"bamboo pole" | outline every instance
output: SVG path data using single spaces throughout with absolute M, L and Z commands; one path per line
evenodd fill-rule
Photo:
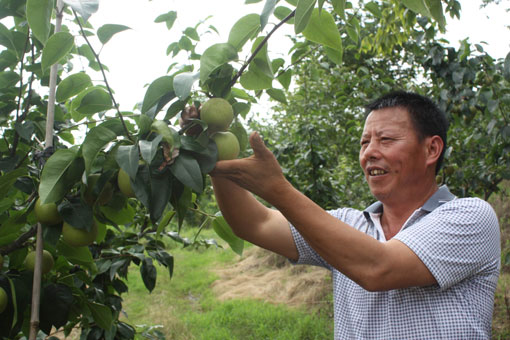
M 32 296 L 32 302 L 30 328 L 29 340 L 36 340 L 39 329 L 39 325 L 40 321 L 39 314 L 41 290 L 42 268 L 43 241 L 42 226 L 39 222 L 37 226 L 35 267 L 34 270 Z M 50 69 L 49 93 L 46 124 L 45 148 L 49 148 L 53 147 L 53 138 L 54 132 L 53 128 L 54 124 L 55 100 L 58 65 L 54 64 Z M 63 0 L 57 0 L 57 5 L 56 7 L 57 13 L 56 17 L 55 32 L 60 32 L 63 18 Z

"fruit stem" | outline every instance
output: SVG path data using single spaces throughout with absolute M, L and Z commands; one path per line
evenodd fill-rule
M 240 69 L 234 77 L 231 82 L 229 87 L 233 87 L 244 71 L 253 60 L 256 56 L 257 54 L 263 47 L 275 31 L 278 29 L 285 23 L 293 17 L 295 16 L 295 10 L 288 15 L 288 16 L 281 20 L 281 22 L 276 25 L 275 26 L 267 35 L 257 47 L 249 58 L 246 62 Z

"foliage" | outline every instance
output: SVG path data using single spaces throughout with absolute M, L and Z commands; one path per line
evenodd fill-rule
M 351 105 L 397 85 L 408 85 L 408 79 L 419 74 L 438 83 L 433 91 L 447 91 L 444 104 L 450 106 L 465 98 L 482 113 L 494 116 L 494 122 L 476 121 L 481 133 L 490 140 L 489 161 L 497 160 L 494 166 L 481 167 L 495 176 L 477 179 L 480 185 L 499 181 L 499 171 L 507 164 L 508 123 L 501 121 L 507 105 L 505 85 L 509 75 L 510 61 L 502 65 L 482 56 L 474 63 L 466 49 L 454 54 L 431 42 L 437 29 L 444 30 L 444 13 L 458 15 L 458 1 L 423 0 L 378 2 L 359 2 L 356 8 L 346 0 L 299 0 L 277 5 L 277 1 L 267 0 L 262 13 L 242 16 L 233 27 L 227 41 L 198 49 L 204 31 L 203 22 L 186 28 L 179 40 L 170 44 L 166 50 L 170 58 L 185 52 L 191 61 L 186 65 L 174 64 L 147 87 L 140 106 L 131 112 L 121 112 L 107 80 L 107 67 L 101 63 L 98 49 L 129 27 L 109 23 L 96 30 L 86 21 L 98 8 L 99 0 L 0 0 L 0 46 L 0 186 L 3 196 L 0 200 L 0 254 L 6 258 L 0 277 L 0 286 L 8 292 L 8 309 L 0 315 L 0 337 L 11 338 L 27 337 L 30 329 L 38 326 L 47 335 L 53 327 L 64 329 L 66 334 L 78 326 L 86 339 L 133 339 L 137 331 L 135 327 L 118 319 L 122 310 L 122 294 L 127 291 L 126 277 L 131 264 L 138 266 L 145 288 L 151 292 L 156 284 L 158 262 L 172 277 L 174 260 L 165 248 L 164 238 L 171 238 L 185 245 L 215 245 L 215 241 L 183 238 L 179 232 L 192 211 L 202 229 L 212 225 L 237 253 L 242 253 L 244 243 L 232 234 L 223 219 L 200 207 L 208 190 L 207 174 L 215 167 L 217 147 L 210 137 L 207 124 L 198 118 L 191 121 L 203 129 L 198 135 L 187 135 L 188 128 L 178 129 L 179 112 L 192 103 L 197 107 L 207 97 L 223 97 L 232 105 L 235 117 L 231 130 L 245 148 L 248 139 L 242 121 L 263 92 L 283 104 L 289 101 L 289 108 L 305 118 L 310 109 L 321 108 L 316 120 L 302 122 L 291 134 L 307 136 L 296 145 L 286 141 L 282 132 L 271 141 L 282 151 L 297 151 L 283 162 L 293 162 L 297 170 L 311 163 L 313 171 L 303 182 L 289 165 L 287 173 L 306 193 L 326 193 L 320 204 L 339 201 L 337 184 L 351 180 L 354 136 L 359 129 L 359 109 L 343 115 Z M 43 277 L 41 289 L 40 323 L 29 321 L 30 306 L 38 302 L 37 295 L 32 296 L 33 275 L 22 267 L 23 260 L 34 245 L 37 222 L 33 208 L 38 197 L 42 203 L 56 203 L 64 221 L 76 228 L 90 231 L 94 222 L 98 227 L 98 235 L 93 245 L 73 248 L 61 240 L 62 224 L 42 227 L 44 248 L 55 257 L 55 268 Z M 270 37 L 284 24 L 292 24 L 296 35 L 290 61 L 270 58 Z M 327 76 L 330 71 L 345 82 L 339 84 L 330 78 L 328 85 L 338 88 L 332 97 L 316 82 L 303 82 L 303 91 L 287 98 L 286 93 L 297 70 L 304 71 L 314 79 Z M 118 190 L 117 179 L 119 168 L 128 173 L 135 198 L 128 198 Z M 464 93 L 462 86 L 477 79 L 477 71 L 489 73 L 491 81 L 480 87 L 480 92 Z M 396 60 L 400 52 L 409 66 L 421 61 L 424 69 L 394 67 L 384 71 L 383 63 Z M 178 14 L 173 11 L 157 16 L 156 20 L 171 30 Z M 330 137 L 329 146 L 337 135 L 350 136 L 330 149 L 326 143 L 316 147 L 323 133 Z M 462 163 L 460 158 L 454 160 L 468 175 L 480 169 L 480 163 Z M 319 106 L 321 99 L 343 100 L 333 112 Z M 413 50 L 403 47 L 411 37 L 428 43 Z M 331 130 L 330 119 L 342 121 L 342 129 Z M 358 94 L 350 100 L 346 92 L 353 83 Z M 366 197 L 366 193 L 355 188 L 349 193 L 353 197 Z M 76 60 L 87 62 L 87 69 L 75 69 Z M 100 73 L 104 81 L 93 81 L 91 75 Z M 340 167 L 348 169 L 345 173 L 331 171 Z M 305 155 L 299 151 L 305 147 L 312 151 Z M 103 199 L 111 187 L 111 200 Z M 273 26 L 267 24 L 275 18 L 280 22 Z M 289 115 L 285 124 L 291 125 L 293 117 Z M 329 157 L 332 151 L 344 156 Z

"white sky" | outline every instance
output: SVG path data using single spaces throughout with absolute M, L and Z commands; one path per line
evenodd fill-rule
M 89 20 L 96 29 L 106 23 L 127 25 L 133 29 L 116 34 L 104 47 L 100 56 L 102 62 L 111 70 L 107 75 L 110 84 L 116 93 L 116 98 L 122 110 L 131 110 L 136 103 L 141 101 L 145 93 L 145 85 L 166 74 L 168 66 L 174 62 L 170 56 L 166 56 L 166 49 L 169 44 L 179 39 L 184 29 L 189 26 L 195 26 L 199 21 L 211 16 L 201 27 L 202 33 L 209 24 L 219 29 L 220 35 L 213 33 L 202 37 L 201 49 L 205 49 L 214 43 L 227 41 L 230 29 L 239 18 L 250 13 L 261 13 L 264 2 L 246 5 L 243 0 L 110 0 L 102 0 L 98 11 Z M 504 0 L 500 6 L 491 5 L 485 10 L 479 10 L 480 0 L 462 0 L 461 20 L 449 20 L 447 28 L 447 37 L 453 46 L 458 47 L 458 41 L 467 37 L 471 43 L 486 42 L 485 49 L 494 58 L 504 58 L 510 50 L 510 31 L 504 26 L 508 21 L 509 13 L 504 10 L 508 5 L 508 0 Z M 291 25 L 285 25 L 285 30 L 276 33 L 269 41 L 269 49 L 285 56 L 291 45 L 284 38 L 285 34 L 292 33 Z M 155 17 L 172 10 L 177 11 L 177 19 L 172 29 L 168 31 L 164 23 L 154 23 Z

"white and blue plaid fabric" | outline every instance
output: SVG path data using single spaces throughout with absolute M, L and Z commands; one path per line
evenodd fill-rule
M 335 340 L 358 339 L 368 340 L 457 339 L 461 340 L 490 339 L 494 297 L 500 270 L 500 231 L 497 216 L 489 203 L 477 198 L 457 198 L 443 185 L 426 203 L 411 216 L 398 234 L 393 237 L 404 243 L 418 255 L 438 281 L 437 285 L 425 287 L 415 287 L 378 292 L 368 292 L 325 262 L 306 242 L 295 228 L 291 228 L 299 254 L 298 264 L 308 264 L 326 267 L 332 271 L 334 302 Z M 359 230 L 383 242 L 384 238 L 375 226 L 369 214 L 382 212 L 382 204 L 378 201 L 364 211 L 347 208 L 330 211 L 332 215 Z

